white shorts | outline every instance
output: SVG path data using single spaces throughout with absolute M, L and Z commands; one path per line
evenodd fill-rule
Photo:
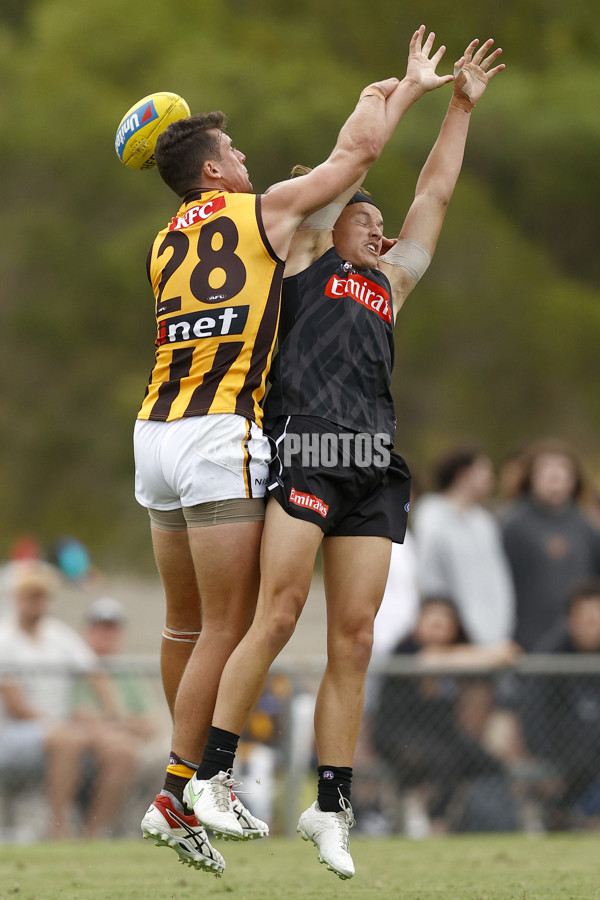
M 168 422 L 145 420 L 137 420 L 134 428 L 135 495 L 138 502 L 148 509 L 171 510 L 219 500 L 263 497 L 269 476 L 268 465 L 271 455 L 269 441 L 258 426 L 246 418 L 233 414 L 212 414 L 179 419 Z

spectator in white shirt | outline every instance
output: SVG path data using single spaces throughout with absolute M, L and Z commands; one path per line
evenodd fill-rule
M 51 600 L 59 586 L 59 579 L 53 568 L 40 561 L 15 563 L 12 573 L 13 610 L 0 621 L 0 774 L 5 778 L 28 779 L 35 784 L 44 780 L 50 815 L 49 836 L 55 839 L 69 837 L 83 760 L 91 753 L 99 771 L 96 793 L 81 831 L 87 837 L 95 836 L 106 827 L 125 795 L 135 761 L 135 752 L 112 725 L 119 713 L 116 697 L 107 676 L 96 668 L 96 656 L 74 630 L 48 613 Z M 76 676 L 89 679 L 100 700 L 104 719 L 94 721 L 71 719 L 72 681 Z
M 472 643 L 484 645 L 497 643 L 512 638 L 515 624 L 515 598 L 510 568 L 504 552 L 499 526 L 494 515 L 481 504 L 490 496 L 493 485 L 493 474 L 490 459 L 478 449 L 468 447 L 455 449 L 440 460 L 436 469 L 436 493 L 426 494 L 416 505 L 413 522 L 418 555 L 418 577 L 421 594 L 451 597 L 458 609 L 468 638 Z

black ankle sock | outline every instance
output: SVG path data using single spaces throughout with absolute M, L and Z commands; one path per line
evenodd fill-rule
M 198 768 L 196 775 L 198 779 L 205 780 L 210 779 L 220 771 L 227 771 L 233 767 L 234 761 L 239 739 L 239 735 L 211 726 L 209 732 L 201 764 Z
M 351 783 L 353 771 L 352 767 L 318 766 L 318 793 L 317 800 L 320 809 L 325 812 L 340 812 L 340 793 L 350 803 L 351 791 Z

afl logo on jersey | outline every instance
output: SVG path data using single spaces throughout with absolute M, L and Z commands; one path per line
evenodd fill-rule
M 375 313 L 386 322 L 391 323 L 392 319 L 392 313 L 389 295 L 385 288 L 373 281 L 357 273 L 352 273 L 342 279 L 333 273 L 325 288 L 325 295 L 332 298 L 343 298 L 350 297 Z

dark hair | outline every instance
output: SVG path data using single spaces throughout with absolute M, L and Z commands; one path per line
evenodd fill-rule
M 530 494 L 532 487 L 532 474 L 534 466 L 538 458 L 543 455 L 556 455 L 564 457 L 572 463 L 575 478 L 575 482 L 571 499 L 576 500 L 580 498 L 584 489 L 584 478 L 582 466 L 574 451 L 567 442 L 554 438 L 544 438 L 532 443 L 526 450 L 524 454 L 524 465 L 523 474 L 520 486 L 520 492 L 524 494 Z
M 361 189 L 362 190 L 357 190 L 350 200 L 347 202 L 346 207 L 357 203 L 366 203 L 370 204 L 374 206 L 380 211 L 378 204 L 373 200 L 369 193 Z
M 470 644 L 471 642 L 466 633 L 458 606 L 450 596 L 445 594 L 427 594 L 421 597 L 419 604 L 419 613 L 431 606 L 439 605 L 447 607 L 448 610 L 453 613 L 456 624 L 456 635 L 454 640 L 454 644 Z
M 464 446 L 466 447 L 456 448 L 439 459 L 434 470 L 434 481 L 436 490 L 443 491 L 451 487 L 459 474 L 466 469 L 470 468 L 477 459 L 483 455 L 480 449 L 473 446 Z
M 163 180 L 181 198 L 192 189 L 199 186 L 198 182 L 204 162 L 210 159 L 221 159 L 219 140 L 214 131 L 225 129 L 226 115 L 219 110 L 206 114 L 198 114 L 172 122 L 156 141 L 155 157 L 158 170 Z
M 600 599 L 600 577 L 594 576 L 578 581 L 569 593 L 567 600 L 567 612 L 571 612 L 574 606 L 580 601 L 592 599 L 596 598 Z

